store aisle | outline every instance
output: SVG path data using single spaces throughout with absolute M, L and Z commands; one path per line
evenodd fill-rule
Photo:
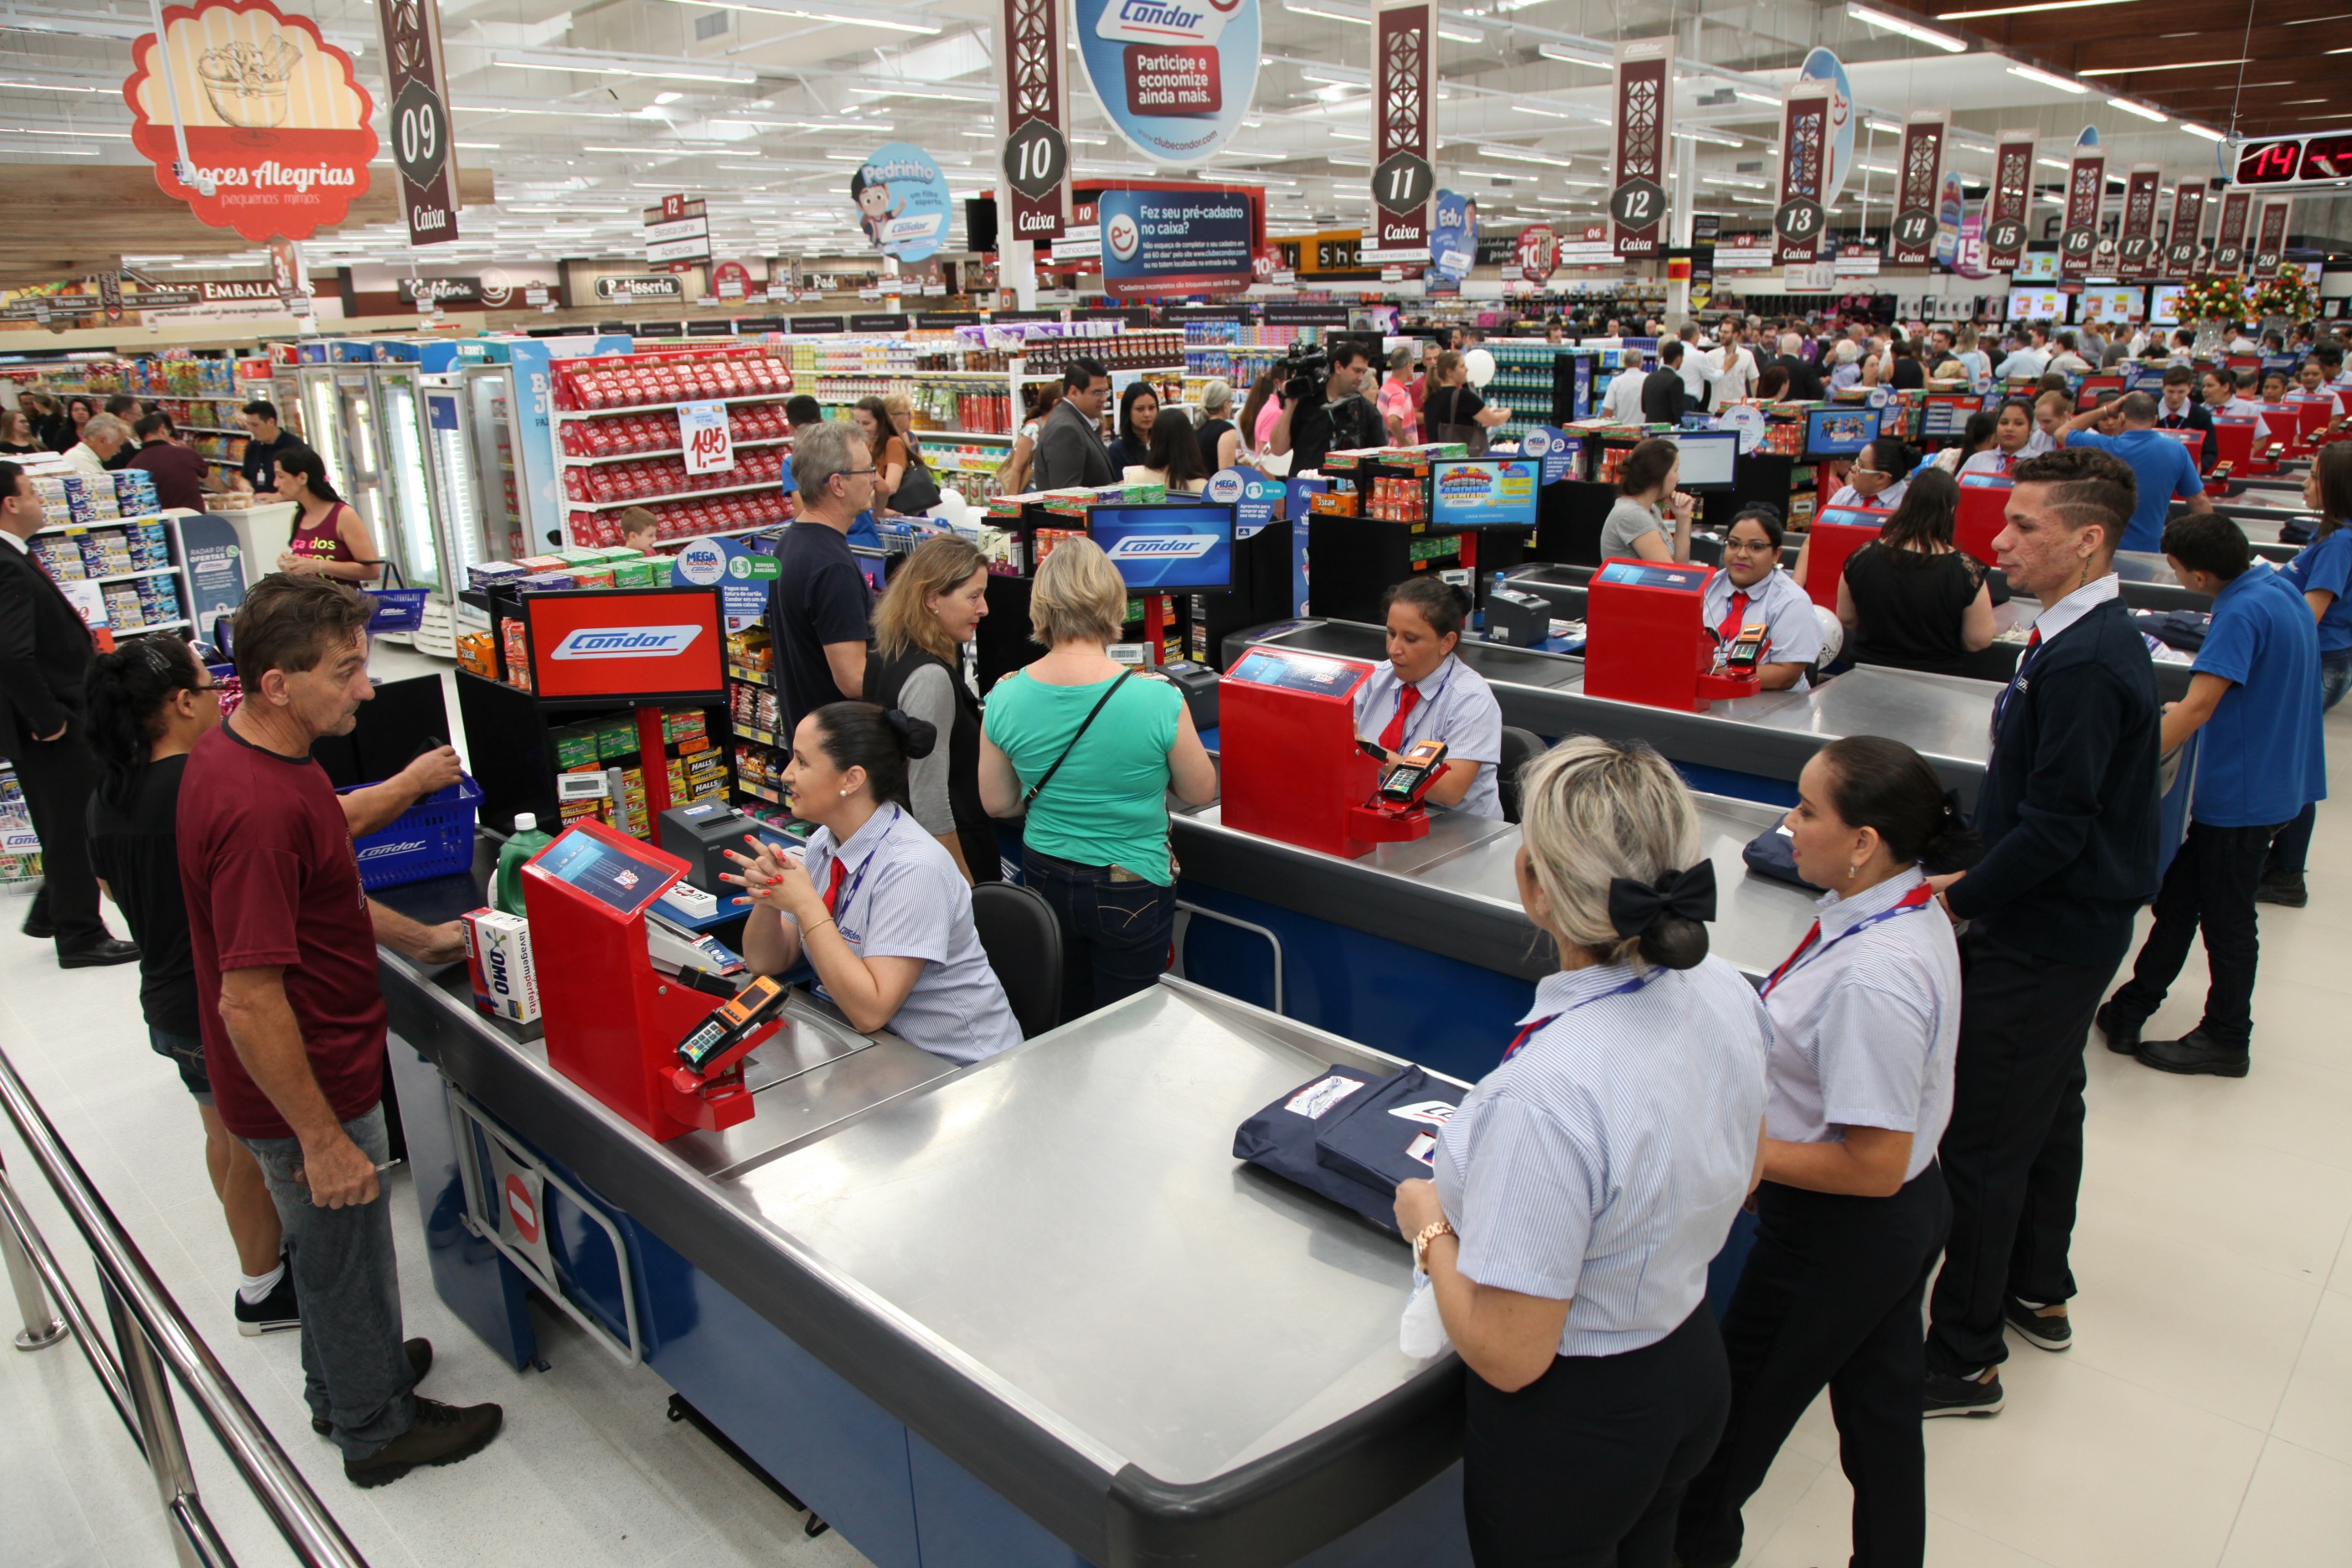
M 1940 1568 L 2323 1568 L 2352 1560 L 2352 803 L 2322 807 L 2306 910 L 2265 910 L 2253 1075 L 2242 1081 L 2167 1078 L 2092 1045 L 2089 1151 L 2077 1248 L 2076 1349 L 2060 1357 L 2021 1346 L 2004 1369 L 2010 1408 L 1997 1419 L 1929 1424 L 1930 1563 Z M 342 1481 L 331 1447 L 306 1428 L 294 1335 L 240 1339 L 227 1308 L 233 1258 L 201 1166 L 197 1120 L 173 1073 L 144 1047 L 131 969 L 57 972 L 46 945 L 19 936 L 24 899 L 0 895 L 0 1041 L 183 1307 L 376 1568 L 603 1568 L 603 1564 L 857 1563 L 865 1560 L 835 1534 L 805 1541 L 798 1517 L 689 1427 L 665 1419 L 666 1387 L 646 1369 L 621 1369 L 559 1315 L 535 1314 L 550 1371 L 512 1375 L 456 1323 L 432 1294 L 413 1197 L 402 1174 L 388 1188 L 401 1250 L 409 1331 L 432 1337 L 439 1359 L 425 1391 L 446 1399 L 504 1402 L 508 1430 L 478 1458 L 362 1494 Z M 0 1504 L 11 1568 L 171 1564 L 172 1550 L 142 1468 L 76 1352 L 65 1346 L 35 1355 L 0 1354 Z M 1815 1406 L 1749 1510 L 1749 1563 L 1763 1568 L 1827 1568 L 1844 1560 L 1849 1500 L 1825 1406 Z M 182 1402 L 208 1505 L 248 1565 L 285 1560 L 268 1526 Z M 11 1136 L 0 1134 L 0 1157 L 93 1303 L 95 1290 L 61 1215 Z M 2204 978 L 2197 957 L 2151 1031 L 2193 1022 Z M 2352 706 L 2329 721 L 2330 766 L 2352 797 Z M 378 673 L 414 674 L 430 662 L 385 648 Z

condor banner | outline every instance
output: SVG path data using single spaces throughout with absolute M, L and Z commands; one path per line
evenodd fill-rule
M 922 261 L 941 250 L 948 237 L 950 213 L 948 181 L 937 163 L 923 151 L 908 143 L 890 142 L 868 156 L 851 179 L 850 194 L 866 238 L 886 254 L 904 261 Z
M 1120 134 L 1149 159 L 1164 165 L 1191 166 L 1207 162 L 1235 133 L 1251 103 L 1260 60 L 1259 0 L 1073 0 L 1079 53 L 1099 102 Z
M 122 90 L 133 115 L 132 144 L 155 165 L 158 186 L 208 225 L 233 229 L 248 240 L 302 239 L 345 221 L 351 202 L 366 193 L 379 142 L 370 125 L 374 107 L 345 52 L 326 43 L 309 17 L 283 16 L 268 0 L 201 0 L 163 11 L 163 35 L 144 34 L 131 47 L 134 68 Z M 175 171 L 174 103 L 186 142 L 189 168 Z
M 1839 58 L 1827 47 L 1814 47 L 1801 65 L 1798 82 L 1791 88 L 1792 92 L 1818 87 L 1828 94 L 1826 133 L 1823 140 L 1824 176 L 1818 198 L 1825 208 L 1834 205 L 1853 165 L 1855 136 L 1853 97 L 1847 71 Z
M 1097 203 L 1103 280 L 1106 292 L 1120 297 L 1167 296 L 1241 290 L 1252 284 L 1255 237 L 1254 214 L 1246 193 L 1205 186 L 1175 190 L 1113 189 L 1102 191 Z

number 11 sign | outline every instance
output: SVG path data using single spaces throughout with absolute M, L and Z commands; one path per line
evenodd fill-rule
M 730 471 L 736 467 L 726 404 L 722 400 L 681 404 L 678 410 L 681 441 L 687 471 L 694 475 Z

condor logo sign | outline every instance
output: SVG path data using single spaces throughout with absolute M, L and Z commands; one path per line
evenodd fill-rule
M 568 660 L 677 657 L 686 652 L 705 629 L 692 624 L 618 627 L 583 627 L 567 632 L 551 650 L 550 657 L 558 661 Z
M 1116 541 L 1107 553 L 1111 561 L 1159 562 L 1190 560 L 1204 556 L 1222 541 L 1216 534 L 1200 533 L 1135 535 Z

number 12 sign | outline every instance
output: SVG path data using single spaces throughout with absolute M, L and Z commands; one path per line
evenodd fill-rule
M 691 475 L 730 471 L 736 467 L 726 404 L 720 400 L 681 404 L 678 411 L 681 442 L 687 471 Z

